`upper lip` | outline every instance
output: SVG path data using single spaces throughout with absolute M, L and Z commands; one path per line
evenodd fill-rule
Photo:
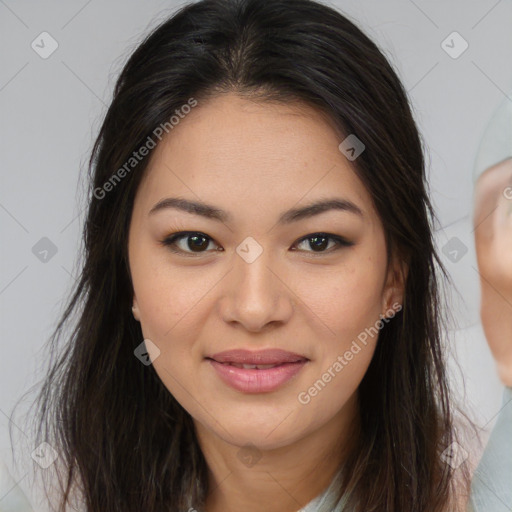
M 306 361 L 307 358 L 298 354 L 279 349 L 268 349 L 255 351 L 240 349 L 235 349 L 214 354 L 207 357 L 221 363 L 254 364 L 268 364 L 291 363 L 299 361 Z

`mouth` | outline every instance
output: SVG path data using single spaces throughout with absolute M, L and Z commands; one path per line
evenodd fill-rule
M 309 360 L 304 356 L 278 349 L 269 349 L 260 351 L 234 350 L 218 353 L 206 358 L 223 382 L 236 390 L 246 393 L 261 393 L 275 391 L 299 373 Z

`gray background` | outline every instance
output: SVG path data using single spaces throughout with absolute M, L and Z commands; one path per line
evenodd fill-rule
M 43 375 L 45 356 L 42 347 L 55 324 L 76 274 L 75 264 L 84 207 L 78 199 L 84 183 L 79 179 L 111 96 L 114 81 L 125 60 L 144 34 L 184 2 L 160 1 L 26 1 L 0 0 L 0 98 L 1 120 L 0 157 L 1 179 L 0 196 L 1 264 L 0 287 L 1 334 L 0 384 L 0 453 L 23 489 L 30 495 L 27 471 L 33 461 L 22 458 L 19 467 L 12 464 L 7 426 L 12 407 L 22 394 Z M 451 336 L 453 384 L 466 408 L 486 433 L 492 427 L 501 403 L 501 386 L 479 322 L 479 292 L 471 222 L 473 183 L 473 164 L 481 136 L 495 109 L 505 101 L 512 101 L 512 0 L 425 0 L 339 0 L 333 3 L 380 45 L 397 70 L 409 92 L 417 120 L 427 146 L 427 158 L 431 189 L 441 226 L 436 233 L 439 249 L 455 236 L 469 249 L 456 263 L 442 255 L 461 297 L 454 295 L 452 308 L 456 321 L 447 335 Z M 455 59 L 447 54 L 440 43 L 455 30 L 470 44 L 467 50 Z M 30 45 L 45 30 L 59 43 L 56 51 L 44 60 Z M 56 245 L 57 252 L 44 263 L 31 250 L 45 236 Z M 30 445 L 31 433 L 19 424 L 26 442 Z

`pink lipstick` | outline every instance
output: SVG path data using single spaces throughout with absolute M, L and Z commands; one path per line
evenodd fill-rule
M 215 354 L 207 358 L 221 379 L 227 384 L 237 390 L 246 393 L 262 393 L 274 391 L 297 374 L 309 360 L 305 357 L 297 354 L 278 349 L 269 349 L 260 351 L 240 350 L 231 350 Z

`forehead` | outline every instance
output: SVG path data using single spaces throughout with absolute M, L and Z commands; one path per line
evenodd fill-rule
M 155 148 L 139 190 L 140 200 L 154 203 L 168 194 L 200 198 L 216 204 L 229 202 L 228 207 L 237 203 L 256 212 L 262 208 L 279 208 L 296 203 L 302 199 L 307 201 L 328 195 L 341 195 L 359 204 L 364 211 L 374 214 L 370 196 L 347 159 L 338 148 L 343 137 L 325 115 L 303 103 L 279 104 L 245 99 L 233 94 L 226 94 L 198 104 L 192 111 L 181 119 Z

